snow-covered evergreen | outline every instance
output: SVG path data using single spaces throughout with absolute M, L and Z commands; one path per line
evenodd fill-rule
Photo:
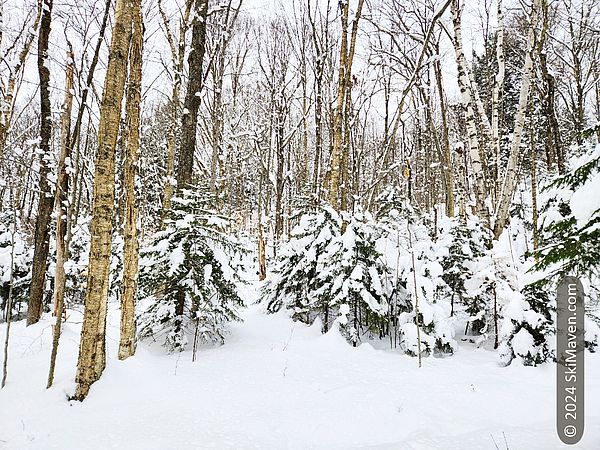
M 224 343 L 228 322 L 241 320 L 237 311 L 244 305 L 235 286 L 243 270 L 241 257 L 246 251 L 238 240 L 226 233 L 227 220 L 208 207 L 214 199 L 202 189 L 183 191 L 180 197 L 171 199 L 173 206 L 166 224 L 166 230 L 156 233 L 150 245 L 141 251 L 139 283 L 141 295 L 147 305 L 140 318 L 140 337 L 159 337 L 170 351 L 184 351 L 190 341 Z
M 12 314 L 25 310 L 28 298 L 30 279 L 31 281 L 31 266 L 33 255 L 33 248 L 28 244 L 25 236 L 20 230 L 19 221 L 15 224 L 14 218 L 9 214 L 2 214 L 0 217 L 0 303 L 2 314 L 0 317 L 5 318 L 6 310 L 6 303 L 8 299 L 10 289 L 11 273 L 11 253 L 14 259 L 14 265 L 12 275 L 13 280 L 12 291 Z M 13 232 L 14 234 L 14 252 L 13 249 Z

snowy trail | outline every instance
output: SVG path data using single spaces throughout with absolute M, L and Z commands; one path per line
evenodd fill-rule
M 320 334 L 318 328 L 291 322 L 284 313 L 267 317 L 257 305 L 251 305 L 243 314 L 245 322 L 232 325 L 232 333 L 223 347 L 199 349 L 196 362 L 191 362 L 191 352 L 167 356 L 159 345 L 140 344 L 136 356 L 124 362 L 116 360 L 119 315 L 115 306 L 110 310 L 108 324 L 108 358 L 106 371 L 84 403 L 66 401 L 66 393 L 73 393 L 80 315 L 72 311 L 61 342 L 55 387 L 46 392 L 45 385 L 51 340 L 49 316 L 27 330 L 22 322 L 14 323 L 8 385 L 0 394 L 0 448 L 17 449 L 372 449 L 486 449 L 505 448 L 530 450 L 563 448 L 554 432 L 554 368 L 551 364 L 541 368 L 498 367 L 496 353 L 461 347 L 455 356 L 445 359 L 426 358 L 420 370 L 415 359 L 387 350 L 377 350 L 367 344 L 352 349 L 337 333 Z M 571 448 L 594 450 L 600 449 L 600 355 L 587 356 L 586 432 L 580 445 Z M 243 290 L 247 301 L 255 298 L 254 285 Z M 4 337 L 5 327 L 0 325 L 0 334 Z

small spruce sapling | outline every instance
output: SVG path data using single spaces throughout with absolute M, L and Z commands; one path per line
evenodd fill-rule
M 139 282 L 141 295 L 151 303 L 140 317 L 140 334 L 141 338 L 164 336 L 164 345 L 171 351 L 181 351 L 187 348 L 189 337 L 193 336 L 195 350 L 198 342 L 224 343 L 228 322 L 241 320 L 237 310 L 244 305 L 236 289 L 236 282 L 241 281 L 242 257 L 247 251 L 235 238 L 223 232 L 228 220 L 211 209 L 209 205 L 214 204 L 212 195 L 201 189 L 186 189 L 177 197 L 172 198 L 172 208 L 169 212 L 165 230 L 155 234 L 151 244 L 141 251 Z

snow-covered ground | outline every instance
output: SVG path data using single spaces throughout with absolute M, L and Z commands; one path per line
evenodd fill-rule
M 254 304 L 243 312 L 244 323 L 234 324 L 225 346 L 199 349 L 196 362 L 191 361 L 191 351 L 167 356 L 159 345 L 139 344 L 136 356 L 124 362 L 117 361 L 119 313 L 114 304 L 108 317 L 108 366 L 84 403 L 67 401 L 67 396 L 73 392 L 81 314 L 71 310 L 61 339 L 55 385 L 49 390 L 45 389 L 51 341 L 51 320 L 47 315 L 39 324 L 26 328 L 23 320 L 12 325 L 8 384 L 0 393 L 0 448 L 15 449 L 278 449 L 477 449 L 544 450 L 564 448 L 555 434 L 555 394 L 554 365 L 530 369 L 522 366 L 499 367 L 496 353 L 463 343 L 455 355 L 446 359 L 426 358 L 419 370 L 416 359 L 391 350 L 376 350 L 368 343 L 352 349 L 336 332 L 322 336 L 317 328 L 293 322 L 283 313 L 267 316 Z M 586 431 L 581 443 L 570 448 L 600 450 L 600 354 L 587 355 Z M 247 286 L 244 294 L 248 303 L 256 297 L 255 286 Z M 0 324 L 0 336 L 4 339 L 6 326 Z

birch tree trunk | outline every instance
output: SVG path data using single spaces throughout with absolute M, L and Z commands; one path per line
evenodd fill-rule
M 461 97 L 461 102 L 466 111 L 466 115 L 465 119 L 468 133 L 469 154 L 473 168 L 473 173 L 475 180 L 475 188 L 474 186 L 477 214 L 485 223 L 489 224 L 489 212 L 485 200 L 487 191 L 486 184 L 485 172 L 480 153 L 480 148 L 471 90 L 471 86 L 467 72 L 467 68 L 464 64 L 465 61 L 462 40 L 461 19 L 462 12 L 457 0 L 452 1 L 451 9 L 453 18 L 454 36 L 454 44 L 458 73 L 458 80 Z
M 98 148 L 96 158 L 92 212 L 92 218 L 90 226 L 91 236 L 85 306 L 76 379 L 77 386 L 74 398 L 81 401 L 86 397 L 92 384 L 100 378 L 105 366 L 105 333 L 111 244 L 112 238 L 115 192 L 115 151 L 126 76 L 129 44 L 131 33 L 131 0 L 117 0 L 115 12 L 115 17 L 100 113 L 100 120 L 98 130 Z
M 492 143 L 494 151 L 494 195 L 497 199 L 500 189 L 500 179 L 501 155 L 499 129 L 499 121 L 501 105 L 500 94 L 504 84 L 505 70 L 504 45 L 504 26 L 502 6 L 502 0 L 497 0 L 497 29 L 496 36 L 497 40 L 496 45 L 496 57 L 498 66 L 498 70 L 495 77 L 492 93 Z
M 527 40 L 527 47 L 523 69 L 519 98 L 511 147 L 508 163 L 505 173 L 495 215 L 494 234 L 495 239 L 499 238 L 508 221 L 509 209 L 518 180 L 518 169 L 521 159 L 521 152 L 520 147 L 523 131 L 533 71 L 533 62 L 532 55 L 534 50 L 535 40 L 535 28 L 537 24 L 540 8 L 540 0 L 534 0 L 530 17 L 530 22 Z
M 47 388 L 51 387 L 53 383 L 55 365 L 61 331 L 62 319 L 64 308 L 64 296 L 66 279 L 64 265 L 68 258 L 68 250 L 66 240 L 67 229 L 69 225 L 68 216 L 68 204 L 69 172 L 67 168 L 67 162 L 71 157 L 70 132 L 73 97 L 74 57 L 71 43 L 67 41 L 68 46 L 64 102 L 61 121 L 61 150 L 58 167 L 58 175 L 55 199 L 55 208 L 57 213 L 56 236 L 56 264 L 54 286 L 54 314 L 56 322 L 53 328 L 53 343 L 50 361 L 50 366 L 47 383 Z
M 129 67 L 129 80 L 127 89 L 126 110 L 128 126 L 128 136 L 127 140 L 124 171 L 125 207 L 123 293 L 121 299 L 120 339 L 118 358 L 123 360 L 135 354 L 135 336 L 136 332 L 135 309 L 139 253 L 138 230 L 138 199 L 136 193 L 136 183 L 140 145 L 140 114 L 142 71 L 143 32 L 143 21 L 140 0 L 131 0 L 132 6 L 132 32 Z
M 9 75 L 6 84 L 6 90 L 2 89 L 3 98 L 0 101 L 0 160 L 2 159 L 8 133 L 13 115 L 15 103 L 15 94 L 18 90 L 21 82 L 26 60 L 30 52 L 33 41 L 35 37 L 35 31 L 38 27 L 42 13 L 42 0 L 38 0 L 37 12 L 34 20 L 32 24 L 29 28 L 18 56 L 16 64 L 12 67 L 8 67 Z M 4 23 L 0 24 L 4 30 Z M 12 45 L 17 45 L 16 40 Z M 4 3 L 3 1 L 1 7 L 3 9 Z M 1 19 L 4 20 L 4 15 Z
M 48 162 L 50 155 L 50 141 L 52 132 L 50 94 L 49 90 L 50 78 L 50 73 L 47 66 L 49 35 L 50 35 L 53 0 L 43 0 L 43 6 L 38 41 L 38 58 L 37 62 L 40 84 L 40 156 L 39 195 L 35 234 L 34 240 L 35 244 L 32 269 L 32 275 L 29 296 L 27 325 L 32 325 L 39 321 L 42 313 L 44 289 L 47 260 L 49 249 L 49 224 L 54 201 L 48 180 L 50 169 Z

